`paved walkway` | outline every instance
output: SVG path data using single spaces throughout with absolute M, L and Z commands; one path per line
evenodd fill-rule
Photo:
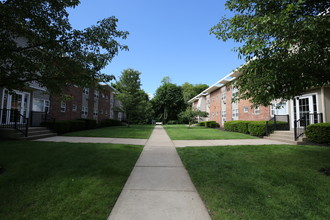
M 205 220 L 211 219 L 192 182 L 177 153 L 174 145 L 163 128 L 160 126 L 156 126 L 150 138 L 145 145 L 145 146 L 112 211 L 108 220 L 155 220 Z

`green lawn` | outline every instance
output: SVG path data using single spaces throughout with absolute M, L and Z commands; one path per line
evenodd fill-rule
M 0 174 L 0 219 L 13 220 L 33 220 L 94 219 L 106 219 L 115 203 L 136 161 L 142 150 L 142 146 L 102 144 L 84 144 L 62 143 L 34 142 L 22 141 L 8 141 L 4 142 L 0 142 L 0 164 L 4 167 L 5 171 Z
M 188 127 L 187 125 L 165 125 L 162 127 L 164 127 L 167 133 L 172 140 L 206 140 L 227 139 L 255 139 L 256 137 L 245 134 L 234 132 L 225 131 L 217 129 L 198 126 L 194 126 L 189 128 Z
M 197 189 L 214 219 L 325 219 L 329 219 L 330 213 L 330 177 L 318 171 L 322 168 L 330 168 L 330 147 L 309 146 L 269 145 L 267 146 L 233 146 L 215 147 L 181 148 L 177 149 Z
M 66 136 L 71 136 L 90 137 L 100 137 L 119 138 L 123 138 L 144 139 L 148 139 L 150 136 L 154 127 L 154 125 L 132 125 L 128 128 L 127 126 L 117 126 L 101 128 L 98 129 L 86 130 L 74 132 L 63 134 Z

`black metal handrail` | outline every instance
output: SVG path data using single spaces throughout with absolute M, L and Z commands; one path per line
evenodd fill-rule
M 275 119 L 274 117 L 272 118 L 268 121 L 266 121 L 266 136 L 270 135 L 274 130 L 275 126 Z
M 21 114 L 20 113 L 17 109 L 0 109 L 0 128 L 12 128 L 24 134 L 25 138 L 26 137 L 28 136 L 29 118 L 28 118 Z
M 272 133 L 276 130 L 290 130 L 289 119 L 289 115 L 273 115 L 275 116 L 268 121 L 266 121 L 266 134 L 267 136 Z
M 323 121 L 323 114 L 321 113 L 305 113 L 307 114 L 303 114 L 298 120 L 294 120 L 294 136 L 295 140 L 296 140 L 304 134 L 308 125 L 318 123 L 322 123 Z
M 55 118 L 52 117 L 47 111 L 43 112 L 35 111 L 31 111 L 30 118 L 30 126 L 34 127 L 37 126 L 44 126 L 44 122 L 55 122 Z

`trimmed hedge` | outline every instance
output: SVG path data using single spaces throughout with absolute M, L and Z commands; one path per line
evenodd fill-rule
M 252 123 L 249 121 L 240 121 L 242 122 L 238 123 L 237 128 L 238 132 L 246 134 L 249 134 L 249 130 L 248 129 L 249 123 Z
M 85 128 L 85 121 L 79 120 L 62 120 L 60 121 L 43 123 L 43 125 L 55 131 L 56 133 L 61 134 L 69 132 L 81 130 Z
M 250 121 L 248 125 L 248 131 L 250 135 L 257 136 L 262 136 L 266 135 L 266 121 Z
M 104 120 L 103 120 L 100 122 L 100 126 L 103 127 L 118 126 L 122 125 L 121 124 L 121 121 L 113 119 L 106 119 Z
M 85 123 L 85 129 L 93 129 L 97 128 L 97 121 L 93 119 L 86 119 L 80 118 L 82 119 L 78 119 L 76 120 L 84 121 Z
M 224 128 L 229 131 L 238 132 L 248 134 L 255 136 L 262 136 L 266 135 L 266 121 L 246 121 L 239 120 L 235 121 L 229 121 L 224 123 Z M 276 129 L 279 130 L 287 130 L 288 126 L 289 126 L 287 122 L 276 121 Z M 272 130 L 272 126 L 268 128 Z M 269 125 L 273 124 L 272 123 L 271 121 Z
M 198 122 L 198 126 L 205 126 L 205 122 L 203 120 L 202 122 Z
M 238 132 L 238 128 L 239 124 L 243 122 L 244 121 L 237 120 L 235 121 L 229 121 L 224 123 L 224 126 L 225 130 L 236 132 Z
M 314 142 L 318 143 L 322 143 L 330 144 L 330 124 L 329 122 L 327 123 L 319 123 L 308 125 L 306 131 L 306 135 L 308 139 Z
M 198 122 L 198 126 L 206 126 L 204 127 L 214 128 L 219 127 L 219 124 L 215 121 L 201 121 L 203 122 Z

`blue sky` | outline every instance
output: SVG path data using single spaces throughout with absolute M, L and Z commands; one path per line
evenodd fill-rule
M 70 21 L 73 27 L 77 29 L 82 29 L 96 23 L 97 21 L 107 17 L 114 16 L 119 19 L 118 25 L 118 29 L 131 32 L 127 39 L 119 42 L 128 45 L 130 51 L 121 51 L 104 70 L 105 73 L 114 75 L 118 78 L 123 70 L 128 68 L 132 68 L 141 72 L 141 77 L 142 87 L 147 93 L 154 94 L 156 90 L 160 85 L 163 77 L 169 76 L 174 84 L 181 85 L 186 81 L 193 84 L 202 83 L 211 85 L 226 75 L 245 62 L 238 59 L 237 53 L 232 51 L 233 48 L 239 45 L 229 41 L 225 42 L 216 39 L 214 35 L 210 35 L 209 31 L 211 27 L 217 24 L 221 16 L 231 13 L 224 8 L 225 1 L 209 0 L 198 1 L 194 0 L 92 0 L 81 0 L 81 4 L 73 10 L 69 9 L 70 17 Z

